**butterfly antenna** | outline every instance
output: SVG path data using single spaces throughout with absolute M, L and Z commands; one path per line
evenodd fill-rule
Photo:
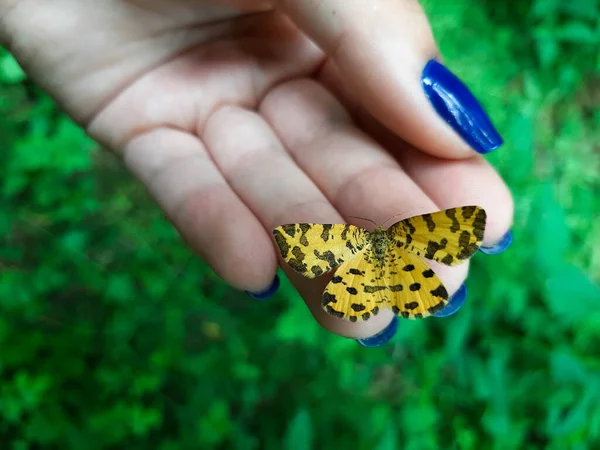
M 395 215 L 391 217 L 390 217 L 383 222 L 382 226 L 384 226 L 391 220 L 395 218 L 406 214 L 406 212 L 404 212 Z
M 349 218 L 353 218 L 361 220 L 364 220 L 369 222 L 377 226 L 377 224 L 373 221 L 369 219 L 361 217 L 355 216 L 348 216 Z

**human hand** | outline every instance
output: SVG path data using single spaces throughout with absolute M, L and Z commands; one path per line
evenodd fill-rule
M 279 224 L 298 222 L 344 223 L 352 216 L 366 217 L 378 223 L 400 213 L 404 217 L 473 203 L 486 209 L 488 218 L 484 246 L 506 242 L 513 212 L 511 194 L 497 173 L 479 154 L 496 149 L 502 141 L 476 100 L 441 64 L 429 61 L 439 55 L 425 16 L 416 1 L 372 0 L 102 0 L 0 0 L 0 38 L 27 71 L 93 138 L 115 152 L 152 195 L 192 248 L 228 283 L 262 298 L 275 290 L 278 259 L 270 231 Z M 325 313 L 319 302 L 327 279 L 306 280 L 283 267 L 318 322 L 333 333 L 359 339 L 368 338 L 386 329 L 382 336 L 389 337 L 393 314 L 386 310 L 364 323 L 344 322 Z M 431 263 L 451 295 L 458 290 L 467 276 L 468 264 L 451 268 Z

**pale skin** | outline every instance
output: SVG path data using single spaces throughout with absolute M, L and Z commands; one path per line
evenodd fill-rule
M 299 222 L 350 223 L 372 229 L 372 224 L 348 216 L 366 217 L 378 223 L 399 214 L 391 223 L 409 216 L 462 205 L 481 205 L 488 214 L 484 245 L 491 246 L 511 228 L 514 206 L 508 189 L 493 167 L 474 151 L 437 115 L 420 88 L 420 74 L 427 61 L 439 54 L 427 20 L 417 2 L 408 0 L 0 0 L 0 43 L 8 47 L 26 70 L 92 137 L 118 155 L 156 200 L 189 245 L 223 280 L 238 289 L 259 293 L 272 283 L 279 261 L 270 230 L 281 224 Z M 389 310 L 363 323 L 348 323 L 325 314 L 319 303 L 327 279 L 306 280 L 283 266 L 318 323 L 333 333 L 352 338 L 368 338 L 386 327 L 393 316 Z M 431 263 L 451 295 L 468 276 L 468 264 L 450 268 Z

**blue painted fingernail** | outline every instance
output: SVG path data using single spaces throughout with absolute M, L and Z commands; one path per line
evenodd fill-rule
M 387 327 L 381 331 L 377 334 L 371 337 L 363 339 L 358 339 L 357 342 L 361 345 L 365 347 L 370 347 L 370 348 L 382 346 L 386 343 L 396 334 L 398 326 L 398 317 L 394 315 L 394 317 Z
M 434 317 L 447 317 L 454 314 L 461 308 L 465 301 L 467 296 L 467 289 L 465 285 L 466 284 L 462 284 L 452 297 L 449 299 L 449 303 L 440 311 L 431 315 Z
M 490 247 L 480 247 L 480 251 L 486 254 L 491 255 L 495 255 L 503 252 L 511 245 L 513 237 L 511 231 L 508 231 L 496 244 Z
M 268 288 L 263 291 L 258 293 L 254 293 L 246 291 L 247 295 L 256 300 L 260 300 L 261 301 L 266 300 L 271 297 L 276 293 L 279 288 L 280 284 L 280 278 L 276 275 L 272 283 Z
M 422 85 L 426 95 L 439 115 L 477 152 L 483 154 L 493 151 L 502 145 L 503 141 L 480 104 L 466 86 L 451 72 L 436 60 L 429 60 L 422 73 Z

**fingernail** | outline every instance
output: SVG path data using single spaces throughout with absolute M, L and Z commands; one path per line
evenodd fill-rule
M 503 252 L 511 245 L 512 241 L 512 234 L 509 230 L 496 244 L 490 247 L 480 247 L 480 251 L 486 254 L 490 255 L 494 255 L 499 254 Z
M 483 154 L 490 152 L 500 147 L 504 142 L 480 104 L 466 86 L 451 72 L 436 60 L 430 60 L 425 67 L 422 74 L 422 84 L 426 95 L 439 115 L 477 152 Z
M 398 317 L 394 315 L 394 317 L 387 327 L 375 335 L 371 337 L 363 339 L 358 339 L 357 341 L 361 346 L 372 348 L 381 346 L 388 342 L 392 337 L 396 334 L 398 326 Z
M 461 308 L 465 301 L 467 296 L 467 289 L 464 282 L 455 293 L 449 300 L 449 303 L 440 311 L 431 315 L 434 317 L 447 317 L 452 315 L 458 311 Z
M 276 293 L 279 288 L 280 284 L 280 279 L 276 274 L 275 278 L 270 286 L 262 292 L 254 293 L 246 291 L 247 295 L 256 300 L 260 300 L 261 301 L 266 300 L 271 297 Z

